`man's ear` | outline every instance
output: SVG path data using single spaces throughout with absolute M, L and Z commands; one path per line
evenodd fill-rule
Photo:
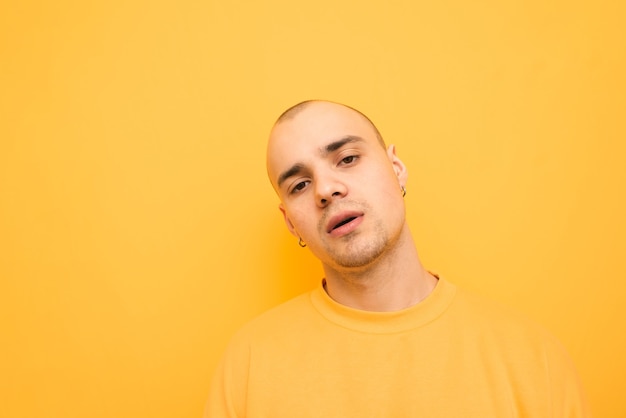
M 406 166 L 399 158 L 396 154 L 396 150 L 395 145 L 391 144 L 387 149 L 387 154 L 400 185 L 400 186 L 405 187 L 408 177 L 408 171 Z
M 279 209 L 283 215 L 286 225 L 290 233 L 296 237 L 299 237 L 299 235 L 295 229 L 295 227 L 289 218 L 286 212 L 281 202 L 281 204 L 279 204 Z

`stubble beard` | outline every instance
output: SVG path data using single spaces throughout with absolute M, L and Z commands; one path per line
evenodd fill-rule
M 380 220 L 376 220 L 373 229 L 367 233 L 372 237 L 366 237 L 358 230 L 339 238 L 332 246 L 327 240 L 322 243 L 327 255 L 338 268 L 364 268 L 376 261 L 385 251 L 389 245 L 389 236 Z M 365 213 L 372 215 L 370 206 L 363 202 L 357 202 L 361 208 L 365 209 Z M 325 223 L 325 216 L 320 223 L 321 228 Z
M 356 233 L 345 238 L 343 248 L 338 249 L 326 245 L 326 249 L 329 256 L 337 266 L 345 268 L 362 268 L 372 264 L 384 253 L 389 241 L 387 233 L 381 228 L 376 228 L 373 239 L 367 240 L 358 236 L 361 234 Z

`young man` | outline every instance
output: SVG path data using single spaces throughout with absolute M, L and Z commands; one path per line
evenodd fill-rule
M 306 101 L 291 108 L 281 115 L 271 132 L 267 153 L 268 176 L 281 201 L 280 208 L 289 231 L 322 262 L 325 277 L 318 288 L 267 312 L 243 328 L 231 341 L 215 376 L 205 414 L 206 418 L 231 417 L 447 417 L 582 417 L 589 416 L 574 369 L 562 346 L 543 330 L 512 313 L 457 289 L 454 285 L 427 272 L 421 263 L 405 218 L 404 200 L 407 171 L 392 145 L 386 147 L 377 129 L 366 116 L 348 106 L 324 101 Z

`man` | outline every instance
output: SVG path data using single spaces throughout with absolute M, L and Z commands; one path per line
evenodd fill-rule
M 512 313 L 457 289 L 454 285 L 428 272 L 421 264 L 405 216 L 404 200 L 407 169 L 392 146 L 386 147 L 377 129 L 366 116 L 348 106 L 324 101 L 304 101 L 282 114 L 271 131 L 267 152 L 268 176 L 281 201 L 279 207 L 289 231 L 321 261 L 325 276 L 318 288 L 263 314 L 240 331 L 231 342 L 213 380 L 205 417 L 277 417 L 580 417 L 589 416 L 573 366 L 560 344 L 543 330 Z

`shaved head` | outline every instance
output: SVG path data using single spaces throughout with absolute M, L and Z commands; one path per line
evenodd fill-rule
M 332 103 L 343 107 L 351 110 L 365 119 L 374 131 L 378 140 L 383 148 L 387 148 L 386 147 L 385 143 L 379 131 L 372 121 L 364 114 L 358 110 L 354 108 L 341 103 L 323 100 L 307 100 L 296 104 L 292 106 L 283 112 L 278 118 L 275 123 L 275 126 L 281 123 L 292 119 L 298 114 L 314 103 Z

